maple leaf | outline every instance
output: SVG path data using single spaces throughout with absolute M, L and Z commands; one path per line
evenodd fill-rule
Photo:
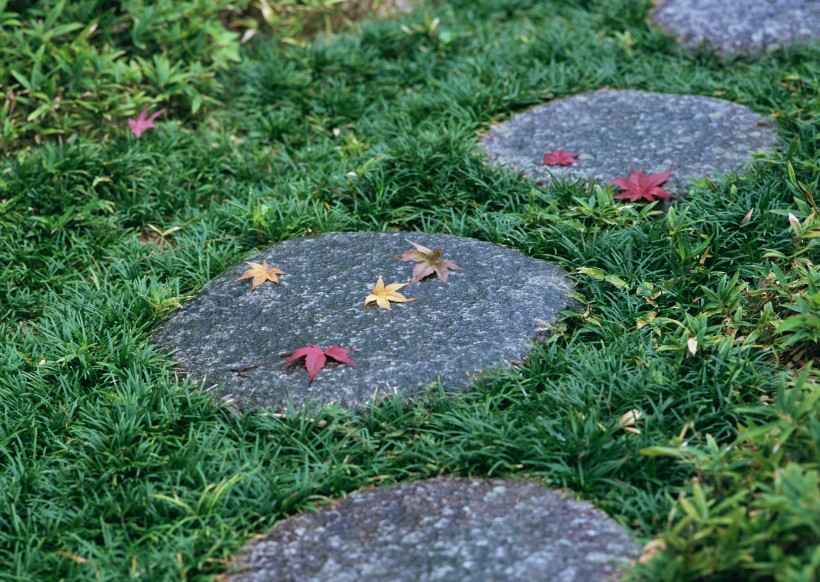
M 289 356 L 282 366 L 283 367 L 296 363 L 300 358 L 305 358 L 305 364 L 308 374 L 309 386 L 318 372 L 324 367 L 327 362 L 327 358 L 331 358 L 337 362 L 356 366 L 355 364 L 347 355 L 356 351 L 334 346 L 332 346 L 324 350 L 318 344 L 313 344 L 291 351 L 279 355 L 282 357 Z
M 379 307 L 390 310 L 391 309 L 390 302 L 404 302 L 415 301 L 415 298 L 407 298 L 397 291 L 409 283 L 396 283 L 385 286 L 382 277 L 380 276 L 375 286 L 371 288 L 371 293 L 366 297 L 364 305 L 367 306 L 370 302 L 375 302 Z
M 449 260 L 440 258 L 442 250 L 440 247 L 433 250 L 418 244 L 411 241 L 406 241 L 414 246 L 416 250 L 407 251 L 400 255 L 391 257 L 404 261 L 414 261 L 417 263 L 414 268 L 412 274 L 411 283 L 415 283 L 434 273 L 446 284 L 447 283 L 450 270 L 463 270 L 453 262 Z
M 643 199 L 651 202 L 657 199 L 674 199 L 676 198 L 659 187 L 663 183 L 669 178 L 674 169 L 650 175 L 639 172 L 633 165 L 631 175 L 627 178 L 616 178 L 611 181 L 625 192 L 615 196 L 614 199 L 628 199 L 631 203 Z
M 147 108 L 144 108 L 140 113 L 136 119 L 127 119 L 131 130 L 134 135 L 139 138 L 143 132 L 156 127 L 154 124 L 155 119 L 160 115 L 165 112 L 165 108 L 153 113 L 149 118 Z
M 559 149 L 544 154 L 543 160 L 540 165 L 553 166 L 563 166 L 572 165 L 578 162 L 578 158 L 579 152 L 569 152 Z
M 278 275 L 288 274 L 275 267 L 269 268 L 265 259 L 262 264 L 247 262 L 246 263 L 250 268 L 234 281 L 239 281 L 248 278 L 253 278 L 251 291 L 265 282 L 270 281 L 277 284 L 279 283 Z

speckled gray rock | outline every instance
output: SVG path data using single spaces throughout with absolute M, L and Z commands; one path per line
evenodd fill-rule
M 539 326 L 535 320 L 554 321 L 558 312 L 568 307 L 568 283 L 560 269 L 505 247 L 461 237 L 418 233 L 333 233 L 278 243 L 247 259 L 260 264 L 263 259 L 289 273 L 280 277 L 280 285 L 265 283 L 251 292 L 249 281 L 234 281 L 248 267 L 242 262 L 215 278 L 156 331 L 152 339 L 167 351 L 174 351 L 178 365 L 199 380 L 206 376 L 206 385 L 219 385 L 220 394 L 240 407 L 256 406 L 282 408 L 289 400 L 299 407 L 309 400 L 318 405 L 334 403 L 350 408 L 363 408 L 375 394 L 400 393 L 412 398 L 440 377 L 448 389 L 462 389 L 469 385 L 469 374 L 525 357 Z M 450 273 L 449 286 L 431 277 L 400 291 L 417 301 L 393 305 L 392 311 L 362 304 L 380 275 L 386 284 L 409 281 L 414 264 L 390 258 L 412 247 L 406 240 L 444 249 L 443 256 L 464 269 Z M 281 368 L 281 353 L 311 344 L 355 349 L 355 366 L 328 363 L 309 386 L 304 366 Z
M 769 121 L 745 107 L 718 98 L 633 91 L 600 90 L 553 101 L 525 112 L 495 126 L 482 140 L 492 163 L 508 165 L 546 183 L 560 179 L 606 182 L 614 178 L 630 176 L 632 166 L 645 173 L 657 173 L 674 167 L 675 171 L 663 187 L 670 194 L 679 196 L 687 193 L 687 178 L 713 177 L 731 172 L 752 159 L 750 152 L 770 150 L 776 142 L 776 136 Z M 559 149 L 580 152 L 579 162 L 571 166 L 549 167 L 541 165 L 544 153 Z
M 532 482 L 454 478 L 440 478 L 357 492 L 335 505 L 315 513 L 304 513 L 283 522 L 241 550 L 225 579 L 231 582 L 294 581 L 372 582 L 527 581 L 596 582 L 617 579 L 624 563 L 638 556 L 638 548 L 619 525 L 586 502 L 577 502 Z
M 651 15 L 652 21 L 669 30 L 678 37 L 682 44 L 693 49 L 704 43 L 711 48 L 725 54 L 757 52 L 799 42 L 816 41 L 820 36 L 820 0 L 661 0 Z

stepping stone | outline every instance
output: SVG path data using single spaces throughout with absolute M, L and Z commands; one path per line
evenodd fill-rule
M 356 492 L 334 505 L 314 513 L 303 513 L 278 524 L 264 537 L 257 538 L 240 551 L 224 579 L 228 582 L 276 581 L 390 582 L 479 581 L 545 581 L 580 582 L 617 580 L 625 563 L 638 556 L 639 551 L 622 527 L 586 502 L 576 502 L 535 482 L 454 478 L 438 478 Z
M 252 291 L 249 280 L 235 281 L 249 267 L 243 262 L 224 271 L 154 332 L 153 342 L 173 354 L 179 366 L 208 387 L 217 385 L 220 396 L 240 408 L 261 407 L 284 408 L 290 400 L 298 408 L 310 400 L 315 405 L 334 404 L 360 410 L 376 396 L 399 393 L 410 399 L 423 393 L 425 387 L 440 378 L 448 390 L 467 389 L 473 376 L 498 365 L 506 366 L 525 357 L 543 322 L 555 322 L 560 311 L 567 309 L 570 284 L 561 269 L 501 246 L 462 237 L 416 233 L 359 233 L 334 233 L 277 243 L 246 260 L 278 267 L 288 274 L 279 276 L 280 284 L 265 283 Z M 381 275 L 385 285 L 409 281 L 414 263 L 390 258 L 412 248 L 408 239 L 432 249 L 443 248 L 442 258 L 452 260 L 464 270 L 450 272 L 448 286 L 433 276 L 398 291 L 417 301 L 393 304 L 390 311 L 363 302 Z M 354 366 L 329 362 L 309 385 L 304 364 L 283 369 L 280 354 L 312 344 L 353 349 Z
M 688 178 L 714 177 L 735 171 L 742 165 L 753 160 L 750 152 L 771 150 L 776 142 L 773 124 L 748 108 L 725 100 L 709 97 L 630 91 L 601 90 L 556 100 L 523 113 L 495 126 L 482 140 L 491 162 L 512 167 L 544 183 L 565 179 L 570 180 L 596 181 L 603 184 L 614 178 L 629 177 L 632 166 L 647 174 L 662 172 L 674 167 L 675 171 L 662 187 L 671 194 L 684 197 L 688 190 Z M 559 149 L 580 153 L 577 164 L 566 166 L 541 166 L 545 153 Z
M 683 45 L 689 48 L 697 48 L 704 42 L 708 47 L 725 54 L 756 52 L 801 42 L 817 40 L 820 36 L 820 1 L 811 0 L 661 0 L 651 15 L 652 21 L 675 34 Z

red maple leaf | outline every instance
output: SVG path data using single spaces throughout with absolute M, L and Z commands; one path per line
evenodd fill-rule
M 301 358 L 305 358 L 305 363 L 308 374 L 309 385 L 317 374 L 325 365 L 328 357 L 338 362 L 351 365 L 356 365 L 347 355 L 356 351 L 338 347 L 332 346 L 324 350 L 318 344 L 312 344 L 280 355 L 282 357 L 290 356 L 282 365 L 282 368 L 294 363 Z
M 626 199 L 633 202 L 643 199 L 651 202 L 657 199 L 674 199 L 676 198 L 659 187 L 663 183 L 669 178 L 674 169 L 650 175 L 639 172 L 633 165 L 631 175 L 627 178 L 618 178 L 610 180 L 624 191 L 620 194 L 613 197 L 616 199 Z
M 544 154 L 544 158 L 540 165 L 553 166 L 561 166 L 572 165 L 578 162 L 578 158 L 579 152 L 569 152 L 559 149 Z
M 165 108 L 153 113 L 149 118 L 147 108 L 144 108 L 140 113 L 136 119 L 127 119 L 131 130 L 134 135 L 139 138 L 141 134 L 149 129 L 155 128 L 154 121 L 160 115 L 165 112 Z

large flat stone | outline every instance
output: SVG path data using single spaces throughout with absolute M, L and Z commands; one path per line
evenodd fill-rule
M 745 107 L 725 100 L 710 97 L 630 91 L 599 90 L 553 101 L 520 114 L 494 127 L 482 140 L 490 161 L 496 164 L 507 165 L 545 183 L 561 179 L 605 182 L 630 175 L 632 166 L 645 173 L 657 173 L 674 167 L 675 171 L 663 187 L 670 195 L 686 195 L 689 179 L 731 173 L 753 159 L 750 152 L 770 150 L 777 140 L 770 121 Z M 544 153 L 559 149 L 580 152 L 579 163 L 569 166 L 550 167 L 541 165 Z
M 179 366 L 209 386 L 216 385 L 221 396 L 241 407 L 256 406 L 282 408 L 289 400 L 299 407 L 309 400 L 318 405 L 334 403 L 351 408 L 362 408 L 377 394 L 401 393 L 408 398 L 421 394 L 425 386 L 439 379 L 451 390 L 465 389 L 472 374 L 525 357 L 539 326 L 535 320 L 554 321 L 561 310 L 568 308 L 568 283 L 561 269 L 501 246 L 462 237 L 416 233 L 334 233 L 277 243 L 247 259 L 260 264 L 263 259 L 289 274 L 280 276 L 280 285 L 265 283 L 251 292 L 249 281 L 234 281 L 247 267 L 243 261 L 212 280 L 188 303 L 157 329 L 152 339 L 165 350 L 172 351 Z M 411 248 L 407 239 L 432 248 L 443 247 L 443 258 L 451 259 L 464 270 L 451 272 L 448 286 L 436 279 L 426 279 L 400 291 L 417 301 L 393 305 L 392 312 L 362 303 L 380 275 L 386 284 L 409 281 L 414 264 L 390 258 Z M 329 363 L 309 385 L 304 366 L 281 368 L 281 353 L 311 344 L 355 349 L 354 366 Z
M 225 579 L 230 582 L 293 581 L 373 582 L 526 581 L 597 582 L 618 579 L 624 563 L 638 556 L 638 548 L 619 525 L 586 502 L 577 502 L 533 482 L 455 478 L 440 478 L 357 492 L 333 506 L 314 513 L 304 513 L 283 522 L 241 550 Z
M 674 33 L 685 47 L 696 48 L 703 44 L 724 54 L 748 53 L 787 46 L 797 42 L 816 41 L 820 36 L 820 1 L 814 0 L 661 0 L 651 15 L 651 20 Z

